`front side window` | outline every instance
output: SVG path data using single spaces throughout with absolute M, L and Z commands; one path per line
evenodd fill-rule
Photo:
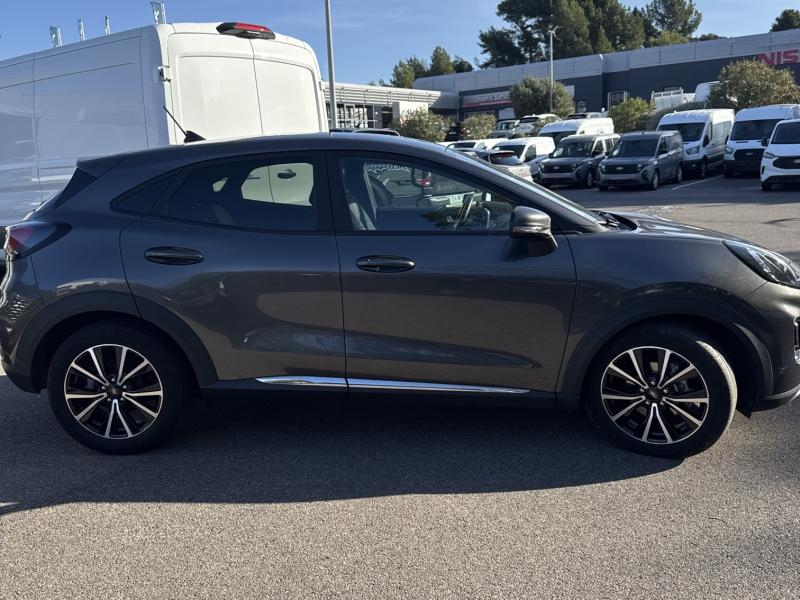
M 666 139 L 662 139 L 659 144 L 658 149 L 658 155 L 662 155 L 667 153 L 668 151 L 667 141 Z
M 272 161 L 261 159 L 250 159 L 199 166 L 190 172 L 172 195 L 155 210 L 154 214 L 161 217 L 212 225 L 272 231 L 311 231 L 317 229 L 317 219 L 314 201 L 314 167 L 311 159 L 299 159 L 288 161 Z
M 354 231 L 438 233 L 508 231 L 511 214 L 516 203 L 509 198 L 480 186 L 442 172 L 425 164 L 399 160 L 363 158 L 342 158 L 339 163 L 347 209 Z

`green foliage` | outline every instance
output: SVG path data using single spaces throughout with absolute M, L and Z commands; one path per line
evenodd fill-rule
M 616 133 L 623 133 L 647 129 L 647 122 L 650 115 L 653 111 L 653 107 L 652 103 L 643 99 L 634 97 L 612 107 L 609 111 L 609 117 L 613 119 Z
M 418 109 L 406 112 L 398 118 L 393 119 L 390 127 L 394 129 L 404 136 L 434 142 L 442 142 L 450 125 L 450 121 L 444 117 L 431 112 L 427 108 L 423 107 Z
M 483 139 L 487 138 L 494 128 L 496 123 L 495 117 L 491 114 L 480 114 L 473 115 L 465 119 L 462 124 L 466 139 Z
M 745 108 L 774 104 L 800 102 L 800 89 L 791 70 L 776 68 L 757 60 L 746 60 L 727 65 L 721 71 L 718 84 L 713 87 L 709 96 L 709 105 L 716 108 L 732 108 L 738 110 Z
M 673 107 L 664 108 L 650 113 L 645 123 L 644 129 L 651 130 L 655 130 L 664 115 L 674 112 L 680 112 L 699 109 L 706 108 L 706 104 L 702 102 L 689 102 Z
M 430 69 L 428 71 L 428 76 L 434 76 L 454 73 L 455 71 L 451 57 L 442 46 L 437 46 L 434 50 L 431 57 Z
M 645 13 L 658 32 L 671 32 L 680 34 L 687 38 L 693 35 L 700 25 L 703 16 L 696 8 L 693 0 L 653 0 L 646 8 Z
M 672 31 L 662 31 L 656 36 L 647 40 L 646 45 L 648 47 L 667 46 L 687 43 L 691 40 L 684 35 L 680 33 Z
M 714 40 L 723 39 L 723 37 L 717 34 L 711 33 L 706 33 L 692 38 L 690 39 L 693 41 L 710 41 Z
M 522 81 L 512 87 L 510 91 L 510 99 L 516 115 L 520 117 L 529 114 L 550 113 L 550 83 L 548 79 L 541 78 L 525 77 Z M 574 101 L 564 85 L 556 80 L 553 90 L 554 107 L 552 112 L 560 116 L 566 116 L 574 111 Z
M 474 66 L 468 61 L 458 56 L 452 59 L 446 50 L 441 46 L 437 46 L 433 51 L 429 65 L 426 61 L 414 56 L 404 60 L 400 60 L 394 67 L 388 85 L 395 87 L 411 88 L 415 80 L 421 77 L 449 74 L 450 73 L 472 71 Z
M 406 60 L 402 60 L 397 63 L 393 69 L 389 85 L 400 88 L 411 88 L 416 77 L 415 74 L 414 69 Z
M 539 51 L 537 39 L 535 52 L 524 52 L 521 40 L 527 29 L 521 25 L 521 31 L 516 31 L 511 28 L 500 28 L 492 27 L 479 33 L 479 45 L 483 54 L 489 55 L 487 59 L 480 64 L 480 68 L 491 68 L 517 65 L 543 59 L 543 54 Z
M 456 73 L 469 72 L 474 70 L 473 64 L 461 57 L 456 55 L 452 62 L 453 69 Z
M 794 9 L 784 9 L 775 20 L 770 31 L 774 32 L 795 29 L 800 29 L 800 10 Z

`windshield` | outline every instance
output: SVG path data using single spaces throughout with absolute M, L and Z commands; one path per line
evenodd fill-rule
M 539 117 L 526 117 L 521 119 L 520 122 L 521 124 L 526 123 L 533 123 L 539 120 Z
M 785 123 L 777 126 L 775 130 L 773 138 L 771 141 L 772 144 L 800 144 L 800 122 L 793 122 L 791 123 Z
M 782 119 L 766 119 L 762 120 L 735 121 L 731 132 L 730 139 L 735 141 L 748 140 L 760 140 L 771 136 L 776 125 Z
M 568 157 L 589 157 L 592 146 L 592 141 L 561 141 L 553 154 L 553 158 Z
M 496 128 L 494 128 L 498 131 L 503 131 L 511 129 L 514 127 L 514 122 L 512 121 L 501 122 L 503 121 L 496 123 Z
M 503 144 L 496 146 L 496 149 L 506 151 L 510 151 L 514 153 L 517 158 L 521 158 L 525 150 L 525 145 L 521 144 L 507 145 Z
M 700 140 L 703 134 L 705 127 L 705 123 L 699 122 L 691 122 L 687 123 L 675 123 L 660 125 L 657 130 L 664 131 L 676 131 L 680 132 L 684 142 L 694 142 Z
M 471 141 L 467 142 L 459 142 L 452 144 L 452 147 L 456 149 L 471 148 L 475 147 L 476 143 L 477 142 Z
M 615 145 L 610 154 L 611 157 L 654 157 L 658 142 L 658 138 L 646 138 L 644 139 L 622 139 Z
M 493 164 L 511 166 L 517 166 L 519 163 L 519 159 L 512 153 L 504 153 L 489 154 L 488 157 L 489 162 Z
M 484 161 L 475 161 L 465 156 L 462 153 L 458 152 L 452 155 L 459 160 L 468 161 L 467 163 L 474 169 L 477 164 L 480 168 L 491 169 L 493 173 L 498 173 L 508 182 L 518 189 L 522 188 L 528 193 L 534 193 L 539 197 L 551 202 L 569 211 L 576 216 L 592 224 L 597 224 L 599 220 L 596 214 L 590 212 L 580 205 L 546 189 L 536 185 L 529 181 L 515 176 L 507 172 Z

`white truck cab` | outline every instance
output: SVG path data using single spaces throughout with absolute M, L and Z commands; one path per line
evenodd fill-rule
M 548 124 L 543 127 L 539 133 L 539 136 L 551 138 L 555 144 L 565 137 L 572 135 L 592 135 L 611 134 L 615 133 L 613 120 L 609 118 L 588 118 L 584 119 L 572 119 L 559 121 Z
M 736 114 L 733 127 L 726 147 L 723 165 L 725 176 L 730 177 L 738 173 L 754 173 L 759 172 L 764 149 L 761 141 L 766 138 L 770 138 L 777 123 L 783 120 L 800 118 L 800 104 L 782 104 L 742 109 Z
M 73 175 L 76 159 L 183 143 L 185 136 L 164 110 L 168 108 L 182 127 L 209 139 L 326 131 L 328 127 L 318 62 L 312 49 L 304 42 L 272 32 L 268 27 L 238 23 L 153 25 L 13 58 L 0 62 L 0 226 L 18 220 L 38 204 L 62 189 Z
M 680 132 L 683 140 L 684 153 L 683 170 L 692 173 L 703 179 L 707 174 L 709 169 L 722 168 L 726 145 L 734 120 L 734 111 L 730 109 L 706 109 L 675 112 L 664 115 L 656 128 L 660 131 L 672 130 Z
M 800 119 L 792 119 L 779 122 L 775 127 L 770 139 L 764 141 L 766 148 L 763 154 L 760 174 L 762 191 L 771 191 L 774 184 L 783 183 L 800 183 Z

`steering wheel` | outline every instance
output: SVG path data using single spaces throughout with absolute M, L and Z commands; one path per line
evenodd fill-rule
M 476 203 L 476 197 L 481 193 L 474 191 L 465 196 L 462 208 L 455 223 L 453 224 L 452 229 L 456 230 L 465 223 L 473 207 Z

